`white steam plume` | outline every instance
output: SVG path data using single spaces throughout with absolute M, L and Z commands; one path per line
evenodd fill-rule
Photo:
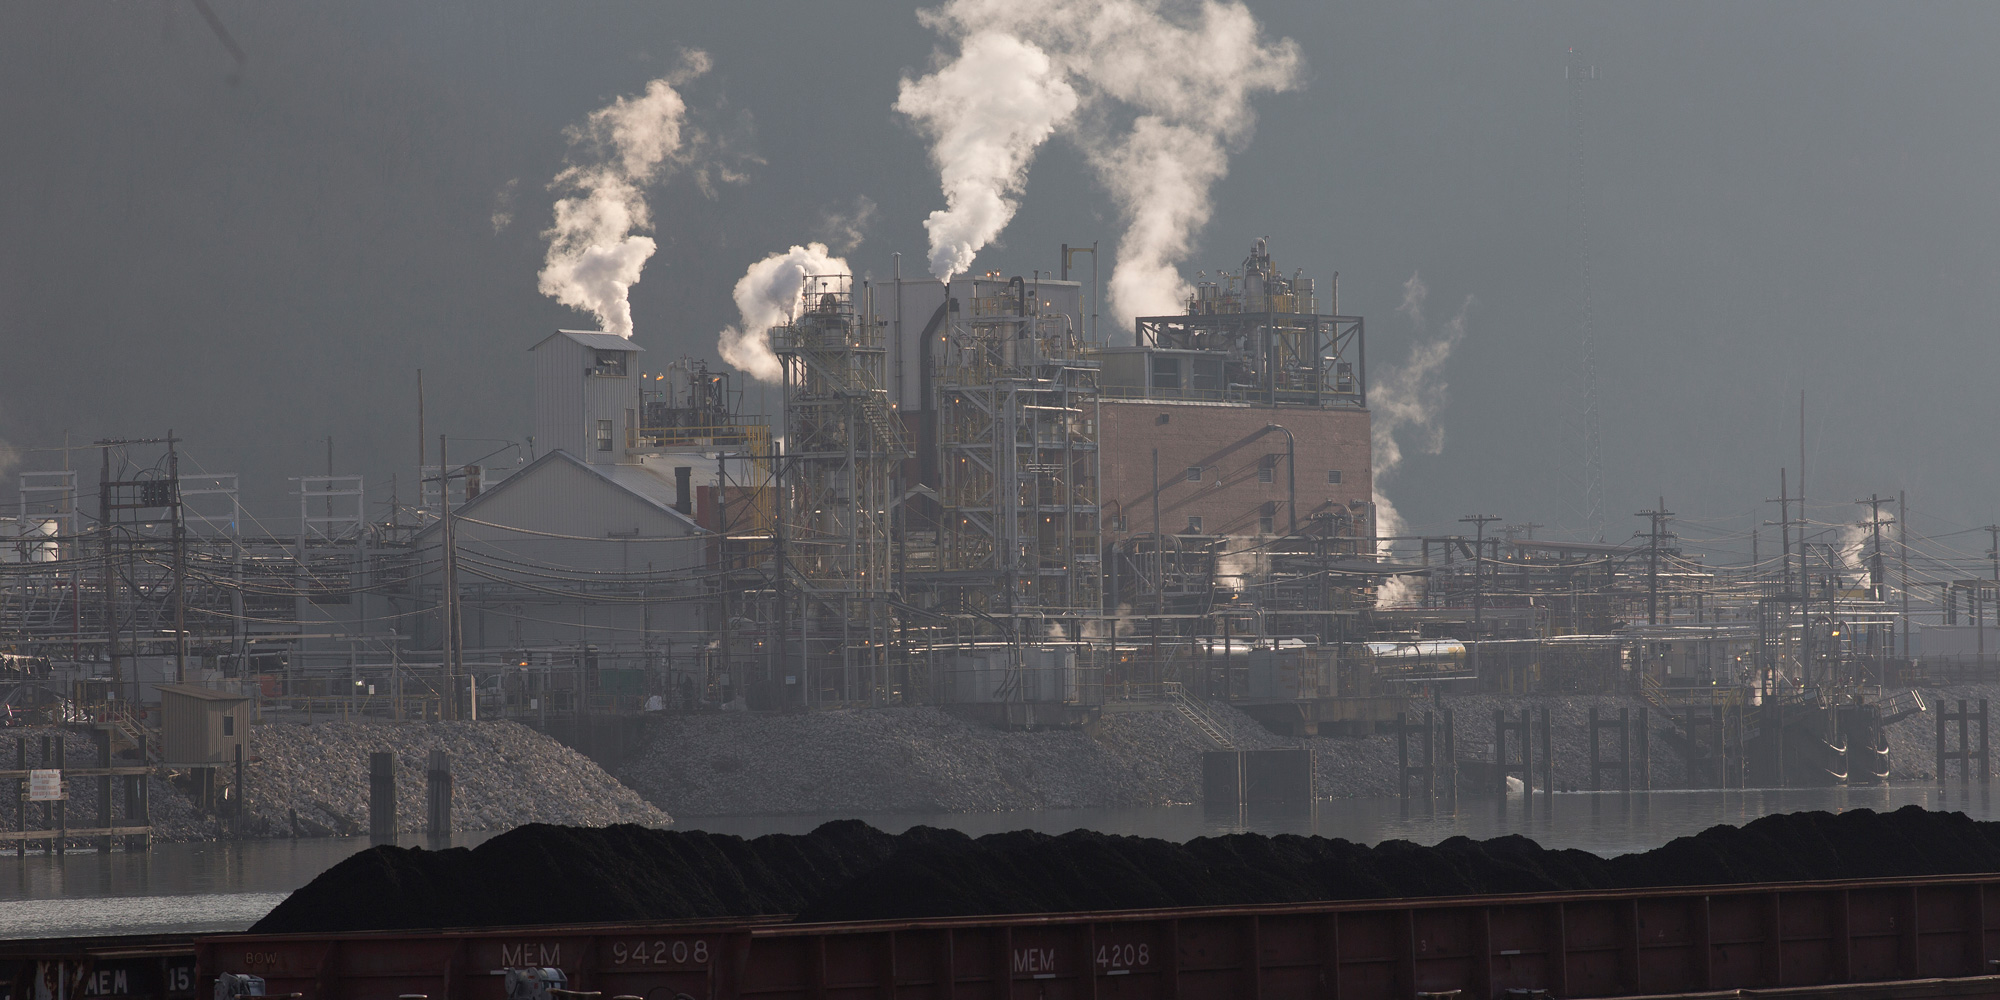
M 836 252 L 845 254 L 854 250 L 865 240 L 867 229 L 878 208 L 875 202 L 864 195 L 858 195 L 853 199 L 850 210 L 829 209 L 822 212 L 818 229 L 825 242 Z
M 1117 262 L 1107 287 L 1113 314 L 1121 325 L 1129 327 L 1136 316 L 1169 315 L 1184 311 L 1191 290 L 1177 266 L 1189 254 L 1192 235 L 1209 220 L 1209 190 L 1227 171 L 1228 156 L 1214 135 L 1145 115 L 1136 121 L 1132 132 L 1121 141 L 1091 151 L 1090 160 L 1118 204 L 1129 225 L 1118 244 Z
M 767 382 L 778 382 L 782 375 L 781 363 L 769 345 L 769 328 L 786 323 L 797 309 L 805 280 L 809 275 L 852 274 L 846 260 L 831 255 L 826 244 L 814 242 L 802 246 L 794 245 L 787 252 L 773 254 L 751 265 L 734 288 L 734 299 L 741 317 L 740 325 L 727 326 L 721 333 L 717 345 L 723 359 L 755 378 Z
M 549 242 L 538 290 L 561 303 L 595 315 L 602 330 L 625 337 L 633 335 L 628 292 L 657 248 L 654 239 L 636 233 L 654 228 L 643 189 L 673 168 L 693 163 L 704 144 L 686 122 L 687 106 L 676 86 L 705 73 L 711 64 L 705 52 L 685 52 L 682 67 L 673 74 L 651 81 L 640 95 L 617 98 L 608 106 L 591 113 L 584 124 L 566 130 L 572 145 L 589 151 L 588 162 L 573 162 L 553 179 L 550 188 L 575 192 L 554 202 L 554 224 L 542 234 Z
M 1023 74 L 1019 89 L 1040 92 L 1047 101 L 982 101 L 976 115 L 950 105 L 927 108 L 970 136 L 1033 138 L 1033 143 L 1064 122 L 1119 207 L 1126 224 L 1109 288 L 1112 313 L 1126 327 L 1135 315 L 1178 312 L 1190 289 L 1177 270 L 1210 214 L 1210 190 L 1227 172 L 1229 150 L 1247 141 L 1256 123 L 1249 99 L 1259 93 L 1289 90 L 1299 85 L 1303 62 L 1297 45 L 1287 38 L 1266 44 L 1256 19 L 1242 2 L 1163 0 L 949 0 L 939 8 L 920 15 L 926 24 L 961 42 L 962 57 L 933 76 L 960 70 L 977 44 L 991 68 L 1008 69 L 993 53 L 1009 50 L 995 38 L 1010 39 L 1018 50 L 1046 54 L 1052 69 Z M 1034 147 L 1032 143 L 1010 160 L 994 154 L 967 157 L 983 177 L 1005 179 L 998 187 L 989 179 L 979 202 L 952 199 L 953 183 L 941 130 L 929 119 L 950 208 L 931 217 L 952 220 L 963 202 L 966 221 L 982 221 L 981 239 L 944 243 L 933 224 L 933 269 L 963 270 L 1010 219 Z M 1055 99 L 1065 88 L 1076 95 L 1075 109 L 1064 109 Z M 1007 151 L 1021 149 L 989 137 L 986 148 Z M 972 69 L 965 69 L 962 82 L 980 82 Z
M 21 450 L 4 439 L 0 439 L 0 477 L 8 474 L 21 462 L 23 455 Z
M 1076 110 L 1079 98 L 1044 50 L 1032 43 L 997 30 L 980 30 L 961 39 L 959 56 L 918 80 L 903 79 L 895 109 L 916 120 L 932 140 L 931 158 L 938 169 L 947 208 L 932 212 L 924 224 L 930 238 L 930 270 L 935 277 L 946 281 L 969 268 L 977 252 L 997 237 L 1013 216 L 1036 148 Z
M 1442 368 L 1465 335 L 1469 297 L 1438 335 L 1431 336 L 1423 311 L 1428 291 L 1419 274 L 1414 274 L 1404 284 L 1404 299 L 1398 310 L 1418 333 L 1405 364 L 1377 374 L 1368 394 L 1371 412 L 1371 464 L 1377 536 L 1402 535 L 1406 523 L 1384 491 L 1384 484 L 1404 462 L 1401 434 L 1411 435 L 1415 446 L 1426 454 L 1439 454 L 1444 444 L 1444 430 L 1439 418 L 1447 401 L 1447 385 L 1442 376 Z M 1406 577 L 1392 577 L 1379 589 L 1377 602 L 1384 607 L 1414 603 L 1417 587 Z
M 1192 289 L 1178 272 L 1195 235 L 1210 218 L 1210 189 L 1227 174 L 1229 150 L 1247 142 L 1256 124 L 1250 101 L 1255 94 L 1291 90 L 1301 82 L 1303 58 L 1290 38 L 1265 45 L 1256 19 L 1245 5 L 1204 0 L 1193 17 L 1178 21 L 1166 15 L 1166 4 L 1141 0 L 1105 0 L 1081 29 L 1092 42 L 1081 70 L 1096 89 L 1138 110 L 1139 116 L 1123 136 L 1081 136 L 1099 178 L 1121 206 L 1127 226 L 1108 288 L 1111 311 L 1119 325 L 1130 328 L 1134 316 L 1181 312 Z
M 1852 574 L 1855 586 L 1868 586 L 1872 535 L 1870 525 L 1864 523 L 1844 524 L 1839 527 L 1838 571 L 1842 574 L 1843 584 Z

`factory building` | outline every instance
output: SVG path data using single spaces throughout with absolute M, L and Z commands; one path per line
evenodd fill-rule
M 1373 552 L 1372 488 L 1363 319 L 1319 312 L 1313 280 L 1280 272 L 1260 239 L 1237 271 L 1201 276 L 1186 314 L 1138 318 L 1132 346 L 1099 346 L 1092 355 L 1102 366 L 1101 431 L 1108 604 L 1141 612 L 1206 612 L 1222 603 L 1256 610 L 1248 626 L 1262 633 L 1296 631 L 1322 638 L 1338 632 L 1324 616 L 1365 603 L 1354 591 L 1371 582 L 1364 573 L 1342 577 L 1339 589 L 1324 584 L 1334 561 L 1354 562 Z M 1268 617 L 1279 610 L 1304 614 L 1304 619 L 1280 622 Z
M 1204 277 L 1185 315 L 1141 318 L 1136 343 L 1112 347 L 1096 333 L 1096 285 L 1040 273 L 871 282 L 848 275 L 809 275 L 786 321 L 765 332 L 783 370 L 772 417 L 746 413 L 735 376 L 690 359 L 652 365 L 633 340 L 593 331 L 555 330 L 529 348 L 534 377 L 532 459 L 501 478 L 458 455 L 425 458 L 422 489 L 384 525 L 367 516 L 360 477 L 302 477 L 297 541 L 236 547 L 248 570 L 204 554 L 193 575 L 234 595 L 239 620 L 271 619 L 235 643 L 274 698 L 392 697 L 401 711 L 586 711 L 633 706 L 662 693 L 674 704 L 776 709 L 878 704 L 946 704 L 1013 725 L 1068 724 L 1089 717 L 1119 664 L 1145 659 L 1154 677 L 1185 676 L 1190 658 L 1228 662 L 1245 636 L 1313 648 L 1335 635 L 1370 583 L 1369 438 L 1359 318 L 1317 313 L 1311 281 L 1281 275 L 1260 243 L 1240 272 Z
M 596 332 L 557 331 L 530 348 L 535 357 L 535 441 L 545 452 L 495 486 L 451 491 L 464 499 L 451 510 L 449 544 L 443 518 L 423 526 L 412 541 L 412 596 L 421 607 L 439 608 L 454 594 L 457 614 L 418 615 L 414 644 L 443 653 L 455 672 L 493 676 L 503 702 L 554 703 L 557 710 L 628 701 L 690 685 L 708 696 L 715 659 L 709 569 L 720 556 L 713 526 L 702 523 L 725 478 L 755 477 L 770 444 L 767 424 L 739 413 L 729 377 L 684 360 L 655 373 L 641 370 L 642 348 L 625 338 Z
M 1102 407 L 1106 537 L 1115 543 L 1139 535 L 1283 535 L 1336 512 L 1350 517 L 1371 502 L 1369 413 L 1355 408 L 1279 409 L 1261 404 L 1122 398 L 1104 400 Z
M 695 579 L 708 558 L 705 533 L 676 497 L 676 484 L 639 465 L 592 465 L 563 450 L 549 453 L 452 512 L 464 644 L 470 649 L 495 651 L 572 646 L 580 641 L 605 647 L 636 646 L 642 630 L 681 634 L 683 643 L 698 628 L 695 604 L 651 607 L 649 603 L 699 594 Z M 437 521 L 418 532 L 414 548 L 427 592 L 441 586 L 443 523 Z M 418 643 L 425 647 L 437 647 L 436 620 L 419 619 Z

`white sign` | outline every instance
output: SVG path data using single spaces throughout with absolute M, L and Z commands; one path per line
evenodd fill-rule
M 29 801 L 58 801 L 64 798 L 62 791 L 61 771 L 56 769 L 34 769 L 29 771 Z

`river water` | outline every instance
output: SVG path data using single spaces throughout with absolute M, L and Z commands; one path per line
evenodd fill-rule
M 768 833 L 803 833 L 833 818 L 858 818 L 894 833 L 919 824 L 955 829 L 974 835 L 1021 829 L 1060 833 L 1079 828 L 1179 841 L 1234 832 L 1314 834 L 1373 844 L 1396 838 L 1429 845 L 1456 835 L 1480 839 L 1520 833 L 1550 848 L 1575 848 L 1606 856 L 1645 850 L 1718 824 L 1740 824 L 1767 814 L 1807 810 L 1892 809 L 1907 805 L 1966 813 L 1984 821 L 1998 818 L 1990 788 L 1910 784 L 1871 788 L 1659 791 L 1644 794 L 1564 793 L 1535 799 L 1533 815 L 1525 815 L 1520 798 L 1462 797 L 1455 806 L 1405 808 L 1395 799 L 1334 800 L 1307 814 L 1214 816 L 1197 807 L 1044 810 L 983 814 L 905 814 L 684 818 L 675 827 L 750 836 Z M 242 930 L 323 870 L 369 845 L 364 837 L 160 845 L 136 853 L 75 851 L 61 857 L 0 854 L 0 938 Z M 456 846 L 473 846 L 493 834 L 463 834 Z

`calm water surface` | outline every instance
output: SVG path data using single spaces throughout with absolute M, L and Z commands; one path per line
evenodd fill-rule
M 1534 815 L 1524 817 L 1520 799 L 1460 798 L 1456 808 L 1414 806 L 1407 814 L 1394 798 L 1322 802 L 1313 815 L 1211 816 L 1198 807 L 1046 810 L 988 814 L 856 814 L 849 816 L 686 817 L 675 827 L 750 836 L 768 833 L 803 833 L 830 819 L 857 818 L 896 833 L 920 824 L 955 829 L 974 835 L 1021 829 L 1058 833 L 1080 828 L 1176 840 L 1238 832 L 1314 834 L 1370 843 L 1399 838 L 1429 845 L 1456 835 L 1479 839 L 1519 833 L 1552 848 L 1575 848 L 1606 856 L 1645 850 L 1718 824 L 1740 824 L 1767 814 L 1805 810 L 1892 809 L 1910 804 L 1965 813 L 1982 820 L 1998 819 L 1990 789 L 1911 784 L 1864 789 L 1664 791 L 1647 794 L 1558 793 L 1551 808 L 1538 796 Z M 158 845 L 146 853 L 73 852 L 63 857 L 0 857 L 0 939 L 94 933 L 242 930 L 327 867 L 368 846 L 365 837 L 310 840 Z M 470 847 L 492 834 L 467 834 L 456 843 Z

